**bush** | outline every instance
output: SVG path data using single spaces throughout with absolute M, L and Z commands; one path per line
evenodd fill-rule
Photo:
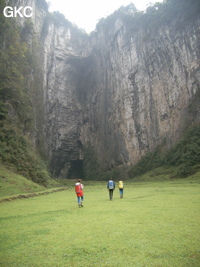
M 175 166 L 179 167 L 177 175 L 180 177 L 186 177 L 200 170 L 200 125 L 196 125 L 189 128 L 186 133 L 183 137 L 183 139 L 178 142 L 174 147 L 165 153 L 161 153 L 158 149 L 153 152 L 149 153 L 142 158 L 136 165 L 131 168 L 130 173 L 130 177 L 141 175 L 149 171 L 161 166 Z
M 34 149 L 32 145 L 28 139 L 22 135 L 18 129 L 13 127 L 9 125 L 3 125 L 0 132 L 0 161 L 5 165 L 13 168 L 19 173 L 37 183 L 44 185 L 46 184 L 47 180 L 50 176 L 47 171 L 47 167 L 46 165 Z

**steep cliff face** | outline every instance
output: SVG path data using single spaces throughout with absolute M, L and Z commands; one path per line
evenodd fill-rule
M 56 25 L 54 22 L 50 21 L 45 27 L 46 33 L 42 36 L 44 47 L 44 100 L 46 113 L 45 124 L 45 132 L 49 155 L 52 160 L 51 166 L 53 174 L 57 177 L 67 177 L 71 171 L 77 176 L 81 176 L 82 168 L 82 145 L 79 139 L 81 126 L 81 116 L 82 108 L 77 96 L 78 92 L 78 81 L 79 77 L 78 72 L 78 68 L 71 63 L 71 61 L 86 57 L 89 53 L 88 42 L 88 37 L 83 34 L 76 29 L 69 23 Z
M 199 121 L 200 61 L 200 37 L 199 33 L 200 23 L 198 19 L 190 21 L 183 27 L 174 27 L 173 23 L 161 26 L 154 32 L 140 26 L 136 31 L 130 30 L 130 25 L 120 17 L 116 18 L 108 27 L 101 27 L 89 37 L 70 23 L 65 21 L 58 16 L 52 20 L 52 15 L 43 9 L 38 10 L 35 1 L 27 0 L 30 5 L 34 5 L 35 11 L 33 19 L 34 26 L 42 45 L 43 63 L 43 100 L 45 108 L 44 129 L 45 142 L 51 163 L 51 169 L 54 176 L 64 178 L 81 177 L 88 164 L 88 151 L 90 151 L 91 162 L 95 164 L 95 172 L 105 171 L 119 165 L 131 165 L 137 163 L 141 157 L 161 144 L 167 148 L 172 147 L 180 137 L 185 128 L 192 123 Z M 36 14 L 40 14 L 37 19 Z
M 160 27 L 156 33 L 146 33 L 142 28 L 135 33 L 130 31 L 126 24 L 120 19 L 116 19 L 115 23 L 110 26 L 107 30 L 101 29 L 88 38 L 80 33 L 74 34 L 74 30 L 64 26 L 50 25 L 44 42 L 45 54 L 45 81 L 44 85 L 46 98 L 46 134 L 49 146 L 49 151 L 52 162 L 52 169 L 55 176 L 66 177 L 81 176 L 84 163 L 84 148 L 92 147 L 95 159 L 100 171 L 110 169 L 118 165 L 134 164 L 146 153 L 155 149 L 158 145 L 163 144 L 169 148 L 178 140 L 186 127 L 192 122 L 199 120 L 199 107 L 198 100 L 192 113 L 190 108 L 193 104 L 193 100 L 199 93 L 200 78 L 199 57 L 200 53 L 199 46 L 199 20 L 183 29 L 173 29 L 172 25 Z
M 126 24 L 117 18 L 113 27 L 106 31 L 101 31 L 96 33 L 92 40 L 95 51 L 93 57 L 96 64 L 95 73 L 96 80 L 93 97 L 97 99 L 95 105 L 91 105 L 93 101 L 88 101 L 89 108 L 94 115 L 92 120 L 96 127 L 90 134 L 92 138 L 91 143 L 95 146 L 101 165 L 107 168 L 117 164 L 131 164 L 135 163 L 146 153 L 155 149 L 158 145 L 163 144 L 168 148 L 172 146 L 180 137 L 185 128 L 192 122 L 199 120 L 199 105 L 195 106 L 194 112 L 190 112 L 188 106 L 190 104 L 194 106 L 192 102 L 199 93 L 200 84 L 199 47 L 199 21 L 180 30 L 174 30 L 172 25 L 160 27 L 158 31 L 149 35 L 142 29 L 136 32 L 130 32 Z
M 17 9 L 21 8 L 20 11 L 20 13 L 21 15 L 18 14 L 13 16 L 17 19 L 17 21 L 21 27 L 22 26 L 23 26 L 26 21 L 30 19 L 34 25 L 35 33 L 37 33 L 39 35 L 41 32 L 44 21 L 44 19 L 47 15 L 48 11 L 48 4 L 43 0 L 5 0 L 5 2 L 7 6 L 16 7 Z M 25 17 L 23 11 L 25 7 L 31 7 L 33 9 L 31 10 L 32 16 L 29 18 Z M 29 9 L 26 11 L 28 15 L 30 15 L 30 11 Z M 13 18 L 8 18 L 11 19 Z

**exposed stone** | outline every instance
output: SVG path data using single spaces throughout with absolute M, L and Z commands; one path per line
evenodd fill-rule
M 176 29 L 171 25 L 160 27 L 156 33 L 147 34 L 142 28 L 136 32 L 131 32 L 127 24 L 120 17 L 105 31 L 101 29 L 90 36 L 83 34 L 70 24 L 63 24 L 57 25 L 52 21 L 47 21 L 47 13 L 36 10 L 33 21 L 38 35 L 43 45 L 43 82 L 45 113 L 45 120 L 44 131 L 53 175 L 57 177 L 68 178 L 81 175 L 81 171 L 76 173 L 75 168 L 81 169 L 84 161 L 84 147 L 90 146 L 94 149 L 97 162 L 100 170 L 107 170 L 119 165 L 128 165 L 135 164 L 146 153 L 153 150 L 165 140 L 166 147 L 170 148 L 180 137 L 185 128 L 192 123 L 200 120 L 199 101 L 194 99 L 199 98 L 200 78 L 200 64 L 199 60 L 200 50 L 200 20 L 190 23 L 183 29 Z M 195 102 L 195 110 L 188 109 Z M 35 14 L 42 14 L 38 19 Z M 35 2 L 29 0 L 30 4 Z

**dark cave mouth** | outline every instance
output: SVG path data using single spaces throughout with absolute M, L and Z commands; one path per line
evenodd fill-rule
M 83 160 L 71 160 L 70 163 L 70 167 L 68 173 L 68 178 L 70 179 L 83 178 Z

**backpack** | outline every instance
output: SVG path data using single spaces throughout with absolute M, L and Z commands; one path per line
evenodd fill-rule
M 119 186 L 118 184 L 119 188 L 119 189 L 123 189 L 123 181 L 119 181 Z
M 81 191 L 81 184 L 80 183 L 76 183 L 75 186 L 75 192 L 77 193 L 81 193 L 82 189 Z
M 108 182 L 108 185 L 109 189 L 114 189 L 114 182 L 112 180 Z

